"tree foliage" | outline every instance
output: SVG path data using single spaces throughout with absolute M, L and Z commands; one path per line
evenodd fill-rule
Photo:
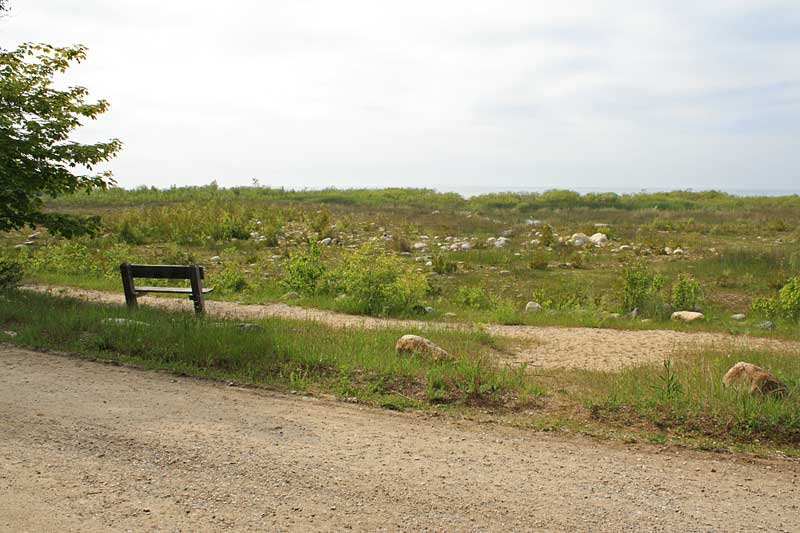
M 65 72 L 70 65 L 85 60 L 84 46 L 56 47 L 44 44 L 24 44 L 13 50 L 0 50 L 0 231 L 43 225 L 56 232 L 69 236 L 95 230 L 99 226 L 96 217 L 81 218 L 44 212 L 43 197 L 61 195 L 107 188 L 113 181 L 110 171 L 94 171 L 97 165 L 112 158 L 121 149 L 121 142 L 117 139 L 91 144 L 81 144 L 70 139 L 71 132 L 80 126 L 82 119 L 95 119 L 108 109 L 106 100 L 87 102 L 88 90 L 83 87 L 71 87 L 61 90 L 54 86 L 53 76 Z

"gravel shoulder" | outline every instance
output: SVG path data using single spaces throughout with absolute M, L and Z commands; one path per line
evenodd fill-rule
M 644 363 L 659 363 L 674 354 L 693 349 L 708 347 L 723 349 L 751 348 L 786 351 L 800 354 L 800 343 L 765 338 L 734 336 L 722 333 L 698 332 L 691 333 L 667 330 L 626 330 L 591 328 L 490 325 L 487 329 L 490 333 L 517 341 L 511 350 L 498 355 L 503 358 L 505 363 L 516 365 L 525 364 L 532 368 L 576 368 L 598 370 L 618 370 L 624 367 Z M 464 324 L 376 318 L 350 315 L 324 310 L 303 308 L 280 303 L 252 305 L 223 301 L 206 301 L 207 312 L 213 316 L 230 317 L 242 320 L 276 317 L 313 321 L 336 327 L 357 327 L 370 328 L 405 327 L 422 329 L 445 328 L 465 328 Z M 25 289 L 79 298 L 102 303 L 124 304 L 123 294 L 76 288 L 35 285 Z M 146 296 L 139 299 L 141 304 L 191 312 L 191 302 L 187 299 Z
M 5 531 L 462 531 L 797 531 L 800 527 L 800 463 L 792 460 L 764 460 L 643 445 L 596 442 L 586 438 L 558 436 L 417 413 L 395 413 L 322 399 L 272 393 L 41 353 L 0 345 L 0 530 Z

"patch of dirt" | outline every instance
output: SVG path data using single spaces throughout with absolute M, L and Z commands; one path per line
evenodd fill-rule
M 497 354 L 506 363 L 512 365 L 526 364 L 533 368 L 574 368 L 615 371 L 628 366 L 645 363 L 658 363 L 675 354 L 698 348 L 714 348 L 724 350 L 747 348 L 775 350 L 800 354 L 800 343 L 764 338 L 730 335 L 722 333 L 696 332 L 691 333 L 666 330 L 624 330 L 593 328 L 491 325 L 486 329 L 490 334 L 512 338 L 516 342 L 510 353 Z M 403 327 L 422 329 L 456 329 L 470 327 L 463 324 L 428 322 L 423 321 L 388 319 L 348 315 L 331 311 L 305 308 L 279 303 L 251 305 L 222 301 L 206 301 L 208 315 L 247 320 L 275 317 L 314 321 L 335 327 L 362 327 L 366 328 Z M 26 289 L 73 297 L 101 303 L 124 304 L 124 295 L 85 289 L 36 285 Z M 192 303 L 187 299 L 148 296 L 139 298 L 140 304 L 192 312 Z
M 745 456 L 713 454 L 638 444 L 604 443 L 421 414 L 383 411 L 328 400 L 271 393 L 36 352 L 0 345 L 0 530 L 5 531 L 394 531 L 480 532 L 499 531 L 800 531 L 800 463 L 792 460 L 756 460 Z

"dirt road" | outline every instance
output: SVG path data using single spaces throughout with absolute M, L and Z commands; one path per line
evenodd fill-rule
M 742 457 L 665 449 L 650 445 L 626 445 L 563 437 L 446 418 L 375 410 L 327 400 L 275 394 L 0 346 L 0 530 L 5 531 L 392 531 L 800 531 L 800 463 L 788 460 L 752 461 Z
M 722 333 L 696 332 L 691 333 L 665 330 L 619 330 L 615 329 L 493 325 L 486 328 L 490 333 L 515 339 L 520 344 L 509 353 L 499 354 L 510 364 L 527 364 L 532 368 L 580 368 L 600 370 L 617 370 L 626 366 L 644 363 L 660 363 L 674 353 L 700 347 L 713 347 L 722 349 L 751 348 L 779 350 L 800 354 L 800 343 L 765 338 L 737 337 Z M 385 327 L 436 328 L 464 328 L 465 324 L 375 318 L 349 315 L 324 310 L 303 308 L 280 303 L 270 303 L 262 305 L 248 305 L 223 301 L 207 301 L 207 310 L 210 315 L 232 317 L 242 320 L 276 317 L 315 321 L 336 327 L 355 327 L 376 328 Z M 81 289 L 38 285 L 26 289 L 64 295 L 102 303 L 124 304 L 123 294 Z M 139 300 L 142 304 L 171 309 L 181 309 L 191 312 L 191 303 L 186 299 L 155 297 L 144 297 Z

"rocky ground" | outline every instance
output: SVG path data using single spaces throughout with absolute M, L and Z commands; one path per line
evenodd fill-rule
M 800 527 L 800 463 L 790 460 L 758 460 L 745 456 L 696 452 L 653 445 L 624 444 L 546 434 L 444 417 L 383 411 L 328 400 L 277 394 L 24 350 L 0 345 L 0 530 L 5 531 L 490 531 L 798 531 Z
M 626 330 L 591 328 L 490 325 L 486 328 L 492 334 L 510 338 L 517 342 L 511 350 L 497 355 L 509 364 L 528 364 L 530 368 L 580 368 L 600 370 L 617 370 L 626 366 L 643 363 L 659 363 L 674 353 L 703 347 L 734 348 L 740 347 L 781 350 L 800 353 L 800 343 L 773 339 L 741 336 L 736 337 L 723 333 L 695 332 L 691 333 L 667 330 Z M 464 328 L 464 324 L 376 318 L 350 315 L 324 310 L 303 308 L 282 303 L 272 303 L 261 305 L 248 305 L 225 301 L 206 301 L 207 312 L 212 316 L 224 316 L 244 320 L 275 317 L 314 321 L 337 327 L 352 327 Z M 26 289 L 65 295 L 102 303 L 124 304 L 123 294 L 84 289 L 38 285 Z M 181 309 L 191 312 L 191 302 L 187 299 L 156 297 L 140 297 L 139 303 L 171 309 Z

